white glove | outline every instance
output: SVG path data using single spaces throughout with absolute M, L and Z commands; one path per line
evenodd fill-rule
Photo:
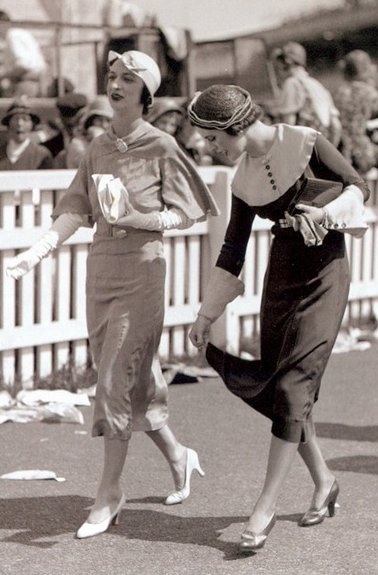
M 6 269 L 7 275 L 14 279 L 19 279 L 37 265 L 42 259 L 46 257 L 55 249 L 60 245 L 78 229 L 82 223 L 82 216 L 78 214 L 65 213 L 58 217 L 48 232 L 30 248 L 10 260 Z
M 323 224 L 326 228 L 350 234 L 358 238 L 362 237 L 368 228 L 364 215 L 364 201 L 362 191 L 355 185 L 349 185 L 344 190 L 342 194 L 324 207 L 325 217 Z
M 186 217 L 184 213 L 177 208 L 174 208 L 160 212 L 156 211 L 145 213 L 140 212 L 136 210 L 130 205 L 128 215 L 120 218 L 117 222 L 117 225 L 122 226 L 130 226 L 139 229 L 144 229 L 150 231 L 161 231 L 178 228 L 182 229 L 189 227 L 193 224 L 193 221 Z
M 229 272 L 217 266 L 212 269 L 204 297 L 198 314 L 203 316 L 212 322 L 222 315 L 228 303 L 232 302 L 236 297 L 244 293 L 244 285 L 241 280 Z

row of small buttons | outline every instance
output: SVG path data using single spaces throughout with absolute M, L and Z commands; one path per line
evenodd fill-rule
M 271 167 L 268 160 L 265 164 L 265 169 L 268 170 L 268 174 L 267 174 L 270 179 L 270 183 L 272 184 L 272 188 L 273 190 L 277 190 L 277 186 L 273 177 L 273 174 L 271 170 Z

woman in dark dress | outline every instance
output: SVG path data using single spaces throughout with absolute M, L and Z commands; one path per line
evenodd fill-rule
M 314 129 L 282 124 L 268 126 L 259 120 L 260 111 L 248 92 L 237 86 L 214 85 L 195 97 L 188 108 L 190 118 L 210 144 L 233 160 L 240 158 L 233 182 L 231 217 L 220 254 L 211 275 L 198 316 L 190 334 L 191 341 L 199 349 L 206 347 L 207 360 L 220 374 L 229 390 L 255 409 L 272 420 L 272 436 L 265 483 L 239 544 L 241 552 L 253 552 L 262 547 L 275 522 L 277 500 L 284 480 L 298 450 L 310 472 L 316 488 L 310 507 L 299 523 L 302 527 L 321 523 L 328 512 L 333 516 L 339 487 L 320 450 L 311 416 L 313 405 L 318 397 L 321 380 L 341 323 L 347 302 L 349 286 L 349 271 L 344 239 L 343 231 L 361 235 L 366 227 L 363 221 L 363 204 L 370 193 L 363 180 L 328 141 Z M 268 267 L 265 278 L 261 309 L 261 359 L 254 361 L 243 360 L 220 350 L 208 341 L 210 326 L 222 313 L 227 303 L 243 292 L 243 284 L 238 277 L 242 269 L 253 220 L 256 215 L 273 221 L 273 239 Z M 296 201 L 304 179 L 309 176 L 341 183 L 339 194 L 324 207 L 309 206 Z

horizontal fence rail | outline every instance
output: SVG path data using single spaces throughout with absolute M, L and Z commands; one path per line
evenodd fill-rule
M 5 270 L 9 259 L 30 246 L 50 227 L 52 210 L 76 174 L 73 170 L 41 170 L 41 171 L 0 172 L 0 266 L 1 272 L 0 317 L 0 381 L 10 385 L 16 380 L 21 381 L 25 387 L 31 387 L 35 378 L 43 378 L 68 365 L 80 367 L 87 366 L 90 361 L 85 315 L 85 280 L 88 249 L 93 237 L 93 229 L 81 228 L 58 250 L 17 282 L 6 276 Z M 165 234 L 165 251 L 167 263 L 167 276 L 165 294 L 165 321 L 160 347 L 160 356 L 165 359 L 193 354 L 195 350 L 188 341 L 188 332 L 201 302 L 211 267 L 214 263 L 222 243 L 230 208 L 230 184 L 233 173 L 233 168 L 216 166 L 198 169 L 211 189 L 222 211 L 222 216 L 197 224 L 186 230 L 171 230 Z M 244 295 L 228 306 L 222 317 L 214 324 L 212 336 L 215 342 L 237 353 L 243 338 L 254 338 L 259 332 L 259 310 L 263 279 L 267 263 L 271 238 L 269 222 L 257 218 L 249 244 L 242 278 L 246 286 Z M 349 324 L 374 315 L 378 302 L 378 238 L 377 219 L 374 207 L 369 209 L 370 229 L 361 241 L 347 236 L 352 282 L 345 323 Z M 377 205 L 377 180 L 373 177 L 370 182 L 372 190 L 372 205 Z

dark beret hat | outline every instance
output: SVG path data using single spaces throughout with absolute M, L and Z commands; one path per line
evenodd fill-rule
M 66 117 L 72 117 L 76 115 L 78 111 L 85 107 L 87 105 L 88 101 L 87 97 L 83 94 L 77 93 L 69 93 L 57 98 L 56 105 L 62 115 Z

